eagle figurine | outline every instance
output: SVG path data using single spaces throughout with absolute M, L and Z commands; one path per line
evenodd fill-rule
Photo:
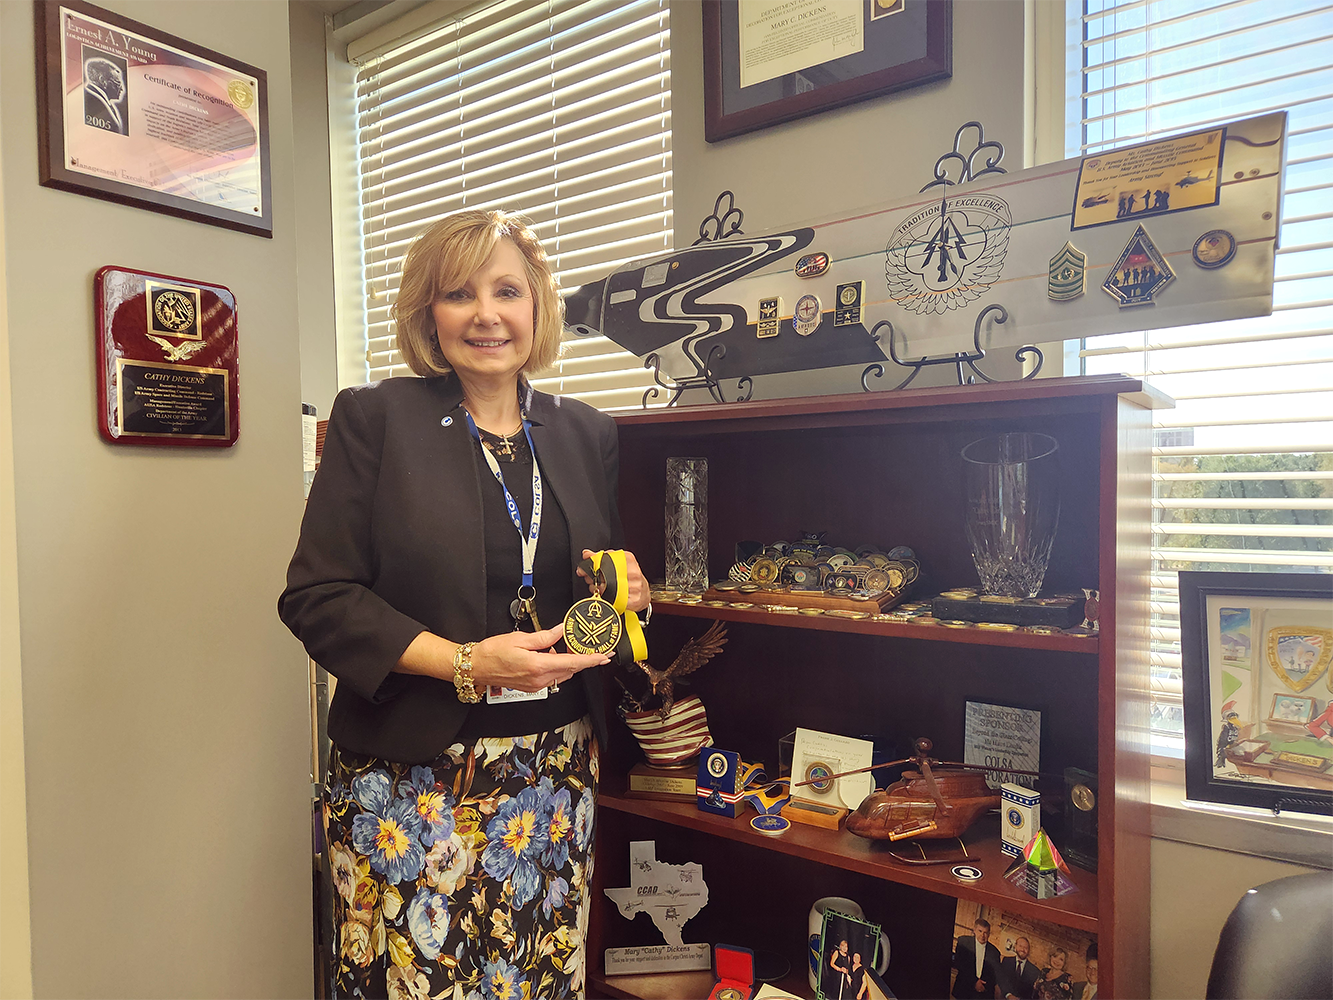
M 661 706 L 657 713 L 663 720 L 667 717 L 674 702 L 674 686 L 677 681 L 696 671 L 721 651 L 727 640 L 725 627 L 721 621 L 715 621 L 702 636 L 687 640 L 677 657 L 665 671 L 658 671 L 645 661 L 635 664 L 647 677 L 652 695 L 661 699 Z

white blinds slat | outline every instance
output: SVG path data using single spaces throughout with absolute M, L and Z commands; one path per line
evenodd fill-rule
M 1097 152 L 1170 133 L 1198 129 L 1269 109 L 1290 109 L 1281 248 L 1278 254 L 1272 317 L 1086 339 L 1080 346 L 1079 370 L 1089 373 L 1125 372 L 1145 377 L 1178 400 L 1176 409 L 1155 411 L 1152 610 L 1153 718 L 1158 737 L 1181 734 L 1179 617 L 1175 571 L 1183 569 L 1333 573 L 1333 312 L 1333 247 L 1326 234 L 1333 207 L 1333 78 L 1326 52 L 1333 35 L 1333 4 L 1321 0 L 1067 0 L 1071 69 L 1082 76 L 1082 100 L 1071 101 L 1066 156 Z
M 671 249 L 671 133 L 668 0 L 500 0 L 459 19 L 423 28 L 394 47 L 363 57 L 355 75 L 363 247 L 364 339 L 370 379 L 405 374 L 389 315 L 404 255 L 417 233 L 436 220 L 463 207 L 500 207 L 524 212 L 543 241 L 562 287 L 573 287 L 635 257 Z M 607 408 L 637 405 L 652 377 L 637 359 L 603 338 L 570 342 L 556 368 L 533 382 Z

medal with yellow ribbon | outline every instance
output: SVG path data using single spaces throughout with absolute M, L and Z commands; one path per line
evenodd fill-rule
M 599 593 L 576 602 L 566 614 L 563 624 L 565 643 L 570 652 L 585 654 L 613 655 L 623 662 L 639 662 L 647 659 L 646 639 L 637 615 L 628 611 L 627 562 L 624 550 L 596 551 L 590 559 L 584 559 L 580 567 Z

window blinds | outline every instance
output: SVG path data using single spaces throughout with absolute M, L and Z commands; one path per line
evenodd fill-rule
M 1275 110 L 1289 109 L 1287 159 L 1272 317 L 1091 338 L 1082 342 L 1082 368 L 1087 373 L 1123 372 L 1144 376 L 1177 399 L 1175 410 L 1155 411 L 1152 614 L 1153 714 L 1160 746 L 1182 733 L 1177 570 L 1333 572 L 1333 223 L 1333 68 L 1328 57 L 1333 36 L 1333 4 L 1314 0 L 1067 0 L 1073 38 L 1082 39 L 1070 52 L 1082 79 L 1081 120 L 1068 122 L 1075 156 Z
M 370 380 L 409 373 L 398 354 L 388 308 L 395 298 L 401 262 L 412 239 L 431 222 L 461 208 L 501 208 L 523 212 L 543 242 L 564 291 L 604 275 L 621 262 L 672 248 L 672 201 L 669 10 L 667 0 L 503 0 L 367 58 L 357 69 L 356 87 L 367 358 Z M 651 376 L 636 358 L 604 337 L 571 338 L 557 367 L 532 381 L 542 390 L 575 396 L 603 409 L 638 405 Z

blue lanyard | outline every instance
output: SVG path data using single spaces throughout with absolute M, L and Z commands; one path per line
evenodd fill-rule
M 528 420 L 523 418 L 523 428 L 533 459 L 533 499 L 530 529 L 525 534 L 520 512 L 508 489 L 497 461 L 482 442 L 481 449 L 492 473 L 501 486 L 510 518 L 520 536 L 522 551 L 522 587 L 533 588 L 533 571 L 540 530 L 542 507 L 542 482 L 533 444 Z M 480 433 L 470 413 L 463 410 L 471 435 L 481 444 Z

